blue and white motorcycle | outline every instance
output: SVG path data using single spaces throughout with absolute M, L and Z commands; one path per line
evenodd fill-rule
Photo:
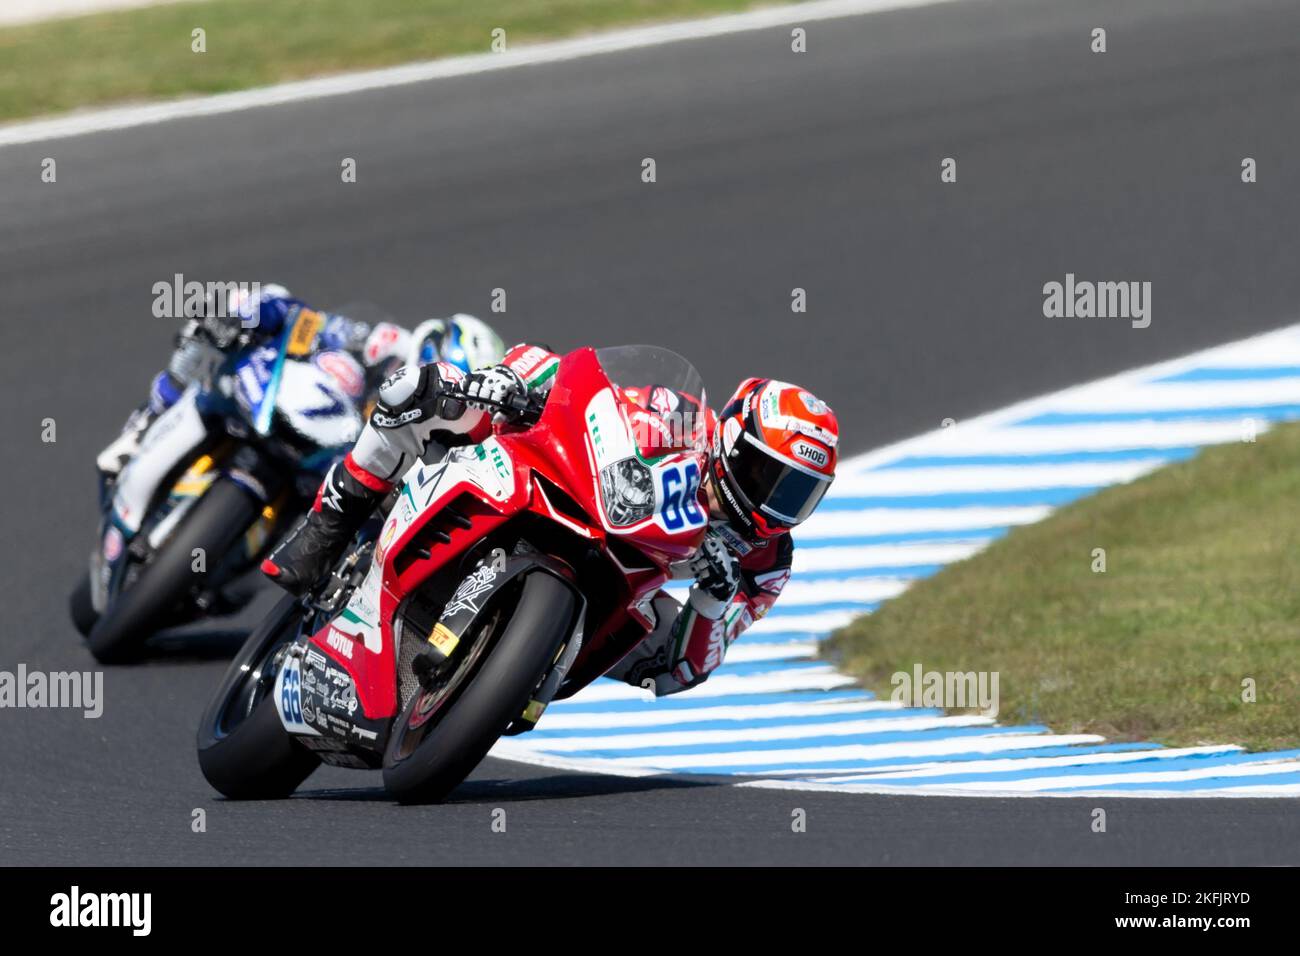
M 202 383 L 195 383 L 144 433 L 139 450 L 115 479 L 102 482 L 100 535 L 86 575 L 69 600 L 73 620 L 100 662 L 123 662 L 138 657 L 151 634 L 213 614 L 233 612 L 249 598 L 235 587 L 310 505 L 326 471 L 356 440 L 363 425 L 363 403 L 371 390 L 364 368 L 345 351 L 316 351 L 316 341 L 330 316 L 301 306 L 285 321 L 282 333 L 269 343 L 251 343 L 231 353 Z

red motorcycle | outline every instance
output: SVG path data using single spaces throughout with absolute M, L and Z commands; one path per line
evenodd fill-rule
M 280 798 L 291 793 L 319 763 L 384 770 L 385 787 L 403 802 L 439 800 L 467 776 L 501 736 L 531 730 L 550 701 L 570 696 L 614 665 L 655 627 L 652 600 L 677 564 L 696 552 L 708 523 L 700 491 L 709 433 L 700 374 L 680 355 L 653 346 L 576 350 L 562 359 L 545 402 L 525 398 L 509 411 L 517 424 L 499 424 L 483 443 L 455 449 L 443 460 L 417 463 L 406 473 L 379 531 L 361 535 L 327 580 L 303 599 L 285 598 L 248 638 L 207 709 L 198 733 L 199 762 L 210 785 L 231 798 Z

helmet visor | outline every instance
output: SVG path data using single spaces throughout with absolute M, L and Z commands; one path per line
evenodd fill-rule
M 725 455 L 725 465 L 732 478 L 734 487 L 752 509 L 786 526 L 793 526 L 802 522 L 815 510 L 831 483 L 831 478 L 799 465 L 773 452 L 747 432 L 743 432 Z

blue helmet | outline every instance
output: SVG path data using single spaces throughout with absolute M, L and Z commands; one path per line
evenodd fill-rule
M 292 306 L 298 303 L 285 286 L 274 283 L 267 283 L 248 289 L 241 287 L 229 291 L 225 305 L 226 316 L 239 318 L 244 325 L 258 327 L 269 333 L 278 331 Z
M 274 334 L 279 331 L 292 307 L 298 303 L 285 286 L 270 283 L 262 284 L 227 286 L 211 290 L 207 297 L 202 316 L 197 317 L 214 343 L 221 348 L 227 348 L 237 339 L 243 329 L 258 329 L 265 334 Z

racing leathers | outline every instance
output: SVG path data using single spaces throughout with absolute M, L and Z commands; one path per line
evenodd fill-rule
M 466 376 L 461 370 L 443 361 L 423 366 L 405 365 L 382 383 L 369 420 L 351 451 L 327 473 L 310 512 L 262 564 L 262 571 L 291 593 L 301 594 L 322 578 L 353 536 L 392 489 L 398 478 L 419 458 L 433 459 L 443 456 L 450 447 L 482 441 L 491 431 L 491 414 L 446 396 L 444 386 L 461 386 Z
M 684 605 L 662 590 L 653 601 L 657 622 L 655 630 L 609 671 L 607 675 L 653 691 L 657 697 L 675 693 L 702 683 L 722 662 L 730 644 L 773 606 L 789 578 L 794 548 L 789 534 L 781 534 L 755 543 L 738 536 L 727 522 L 713 517 L 701 553 L 690 565 L 697 578 Z M 716 596 L 706 587 L 703 567 L 707 563 L 711 572 L 724 563 L 734 568 L 737 586 L 728 598 Z M 706 553 L 713 548 L 724 550 L 727 555 L 714 558 Z
M 379 400 L 355 448 L 327 475 L 313 509 L 295 531 L 264 563 L 262 570 L 292 593 L 302 593 L 323 577 L 370 514 L 417 459 L 436 460 L 451 447 L 483 441 L 491 432 L 491 413 L 444 394 L 444 383 L 491 401 L 500 401 L 512 391 L 549 392 L 560 357 L 540 346 L 519 345 L 507 352 L 502 365 L 466 375 L 444 363 L 416 368 L 404 367 L 381 386 Z M 653 631 L 609 671 L 609 675 L 663 696 L 698 685 L 722 662 L 728 646 L 772 607 L 789 578 L 794 545 L 787 533 L 751 541 L 711 507 L 710 527 L 696 556 L 681 566 L 680 575 L 695 579 L 684 605 L 662 590 L 653 601 L 657 624 Z

